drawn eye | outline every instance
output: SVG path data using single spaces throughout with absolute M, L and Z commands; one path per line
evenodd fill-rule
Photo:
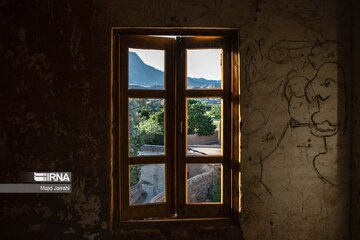
M 332 80 L 328 78 L 321 84 L 320 85 L 322 86 L 329 87 L 330 84 Z

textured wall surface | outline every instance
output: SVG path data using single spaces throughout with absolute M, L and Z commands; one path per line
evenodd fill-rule
M 360 49 L 357 43 L 359 43 L 360 39 L 360 34 L 358 30 L 360 27 L 360 18 L 356 16 L 360 10 L 360 3 L 355 1 L 352 5 L 352 9 L 354 16 L 352 23 L 353 34 L 352 35 L 352 41 L 353 65 L 352 63 L 353 69 L 352 74 L 353 78 L 352 85 L 352 112 L 351 116 L 352 120 L 352 183 L 351 187 L 352 191 L 351 206 L 351 227 L 352 225 L 351 233 L 352 239 L 360 239 L 360 215 L 358 214 L 360 210 L 360 146 L 360 113 L 360 100 L 359 96 L 360 88 Z
M 36 0 L 32 1 L 0 0 L 0 180 L 15 180 L 17 171 L 64 170 L 74 172 L 73 193 L 68 195 L 27 194 L 1 194 L 0 199 L 0 219 L 1 239 L 26 239 L 30 236 L 39 239 L 112 239 L 109 230 L 110 116 L 110 53 L 111 27 L 231 27 L 240 29 L 241 70 L 242 153 L 241 157 L 242 203 L 242 234 L 237 227 L 212 228 L 172 231 L 160 230 L 120 232 L 114 239 L 241 239 L 250 240 L 331 240 L 348 239 L 350 193 L 349 170 L 350 68 L 351 59 L 348 8 L 345 2 L 339 3 L 335 0 L 240 0 L 189 0 L 177 1 L 163 0 L 105 1 Z M 359 236 L 354 227 L 353 236 Z M 359 199 L 356 192 L 352 199 Z

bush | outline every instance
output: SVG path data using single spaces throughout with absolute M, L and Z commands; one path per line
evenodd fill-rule
M 164 111 L 162 107 L 161 107 L 159 111 L 156 112 L 149 115 L 148 119 L 144 120 L 139 123 L 139 129 L 142 134 L 144 141 L 145 144 L 158 145 L 163 145 L 164 143 Z
M 216 176 L 212 176 L 212 184 L 210 188 L 209 187 L 209 192 L 208 196 L 211 201 L 214 202 L 220 202 L 221 200 L 221 185 L 220 178 Z
M 144 144 L 157 145 L 164 145 L 164 109 L 158 100 L 146 101 L 132 100 L 129 102 L 130 114 L 129 118 L 130 124 L 130 156 L 136 156 Z M 214 134 L 216 127 L 212 119 L 221 119 L 221 109 L 219 105 L 211 105 L 206 102 L 193 99 L 189 99 L 188 102 L 188 134 L 197 134 L 201 136 L 208 136 Z
M 197 134 L 201 136 L 208 136 L 214 134 L 214 132 L 216 128 L 215 123 L 214 125 L 213 120 L 208 114 L 207 116 L 207 111 L 211 110 L 211 106 L 208 103 L 197 100 L 191 99 L 189 100 L 188 101 L 188 134 Z
M 130 168 L 130 186 L 132 186 L 138 183 L 140 179 L 141 173 L 141 169 L 142 165 L 131 165 Z

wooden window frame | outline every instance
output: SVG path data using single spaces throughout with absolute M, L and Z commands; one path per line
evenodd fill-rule
M 212 224 L 221 224 L 229 221 L 239 223 L 239 161 L 240 157 L 239 100 L 240 79 L 238 71 L 239 59 L 237 30 L 231 29 L 219 29 L 131 28 L 113 28 L 112 32 L 111 105 L 111 173 L 110 177 L 111 187 L 111 208 L 110 219 L 112 228 L 132 228 L 134 222 L 144 226 L 167 226 L 176 222 L 189 223 L 193 225 L 194 221 Z M 166 188 L 166 203 L 146 205 L 138 205 L 129 207 L 129 195 L 128 191 L 129 181 L 126 177 L 129 165 L 145 162 L 138 157 L 128 157 L 128 139 L 127 114 L 124 118 L 121 113 L 128 113 L 128 97 L 153 98 L 166 98 L 165 109 L 167 119 L 164 124 L 170 124 L 169 128 L 174 129 L 175 134 L 165 132 L 166 139 L 174 139 L 165 143 L 165 155 L 161 157 L 141 157 L 146 159 L 147 163 L 167 163 L 167 168 L 176 171 L 176 176 L 165 170 L 166 182 L 172 186 Z M 165 63 L 170 59 L 185 59 L 184 53 L 186 49 L 213 48 L 223 48 L 223 63 L 226 67 L 223 72 L 222 89 L 201 90 L 185 89 L 186 61 L 176 61 L 176 64 L 165 64 L 164 90 L 128 90 L 128 82 L 120 79 L 127 79 L 127 48 L 147 48 L 165 50 Z M 222 143 L 223 149 L 223 156 L 200 157 L 186 156 L 186 134 L 179 133 L 180 129 L 186 129 L 185 117 L 186 111 L 185 99 L 191 97 L 218 97 L 223 99 L 223 121 L 231 124 L 223 124 L 224 139 Z M 213 203 L 203 204 L 186 204 L 186 163 L 223 163 L 223 197 L 222 204 Z M 144 35 L 158 35 L 195 36 L 191 38 L 185 38 L 181 41 L 177 41 L 176 46 L 166 39 L 155 37 L 146 38 L 142 39 Z M 146 218 L 159 216 L 166 218 L 146 220 Z M 182 157 L 186 161 L 179 161 Z M 178 105 L 174 108 L 176 100 Z

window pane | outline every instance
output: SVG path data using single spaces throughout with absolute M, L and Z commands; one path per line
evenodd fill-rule
M 187 89 L 221 89 L 222 69 L 222 49 L 197 49 L 195 50 L 187 50 Z
M 148 204 L 166 202 L 165 187 L 165 175 L 164 171 L 165 167 L 165 164 L 138 164 L 136 165 L 130 165 L 130 192 L 129 196 L 130 201 L 130 205 Z
M 164 154 L 164 99 L 141 99 L 129 98 L 129 157 L 139 156 L 160 155 Z
M 153 50 L 137 49 L 129 48 L 129 89 L 164 89 L 164 50 Z
M 187 155 L 196 155 L 200 156 L 215 155 L 222 155 L 222 102 L 221 98 L 188 98 L 187 101 Z
M 222 168 L 222 164 L 187 164 L 187 203 L 212 202 L 222 202 L 222 186 L 221 182 Z

